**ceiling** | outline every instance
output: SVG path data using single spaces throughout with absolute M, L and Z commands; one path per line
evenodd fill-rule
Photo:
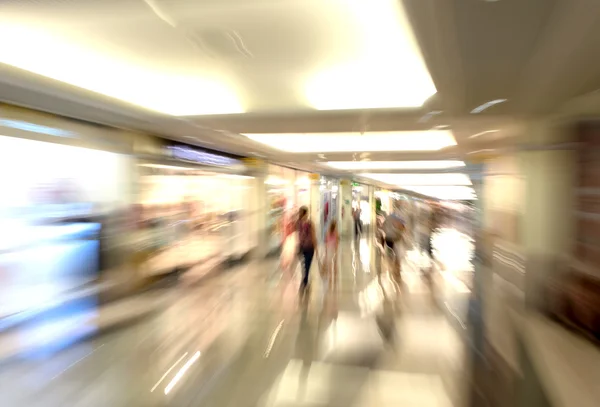
M 510 145 L 526 136 L 527 122 L 559 112 L 567 105 L 575 115 L 573 100 L 581 101 L 600 88 L 600 3 L 595 0 L 406 0 L 400 1 L 414 33 L 403 39 L 384 35 L 388 31 L 371 31 L 389 22 L 386 17 L 364 6 L 388 1 L 331 0 L 253 0 L 13 0 L 0 3 L 0 33 L 13 33 L 12 47 L 0 50 L 28 54 L 27 58 L 15 55 L 22 67 L 40 60 L 55 79 L 77 78 L 79 87 L 0 63 L 0 99 L 15 104 L 90 121 L 136 130 L 230 152 L 257 156 L 311 170 L 321 169 L 320 161 L 340 160 L 465 159 L 473 152 Z M 239 135 L 245 133 L 358 132 L 431 129 L 436 126 L 450 127 L 459 145 L 429 153 L 369 153 L 291 154 L 270 149 Z M 412 80 L 426 84 L 429 75 L 438 91 L 432 97 L 414 96 L 425 100 L 422 107 L 366 109 L 379 104 L 372 97 L 384 94 L 382 106 L 397 95 L 406 96 Z M 329 96 L 339 94 L 349 103 L 346 110 L 316 110 L 307 88 Z M 333 68 L 364 58 L 381 62 L 367 75 L 344 76 Z M 412 70 L 397 64 L 401 50 L 414 50 L 416 57 L 405 65 L 418 66 L 421 55 L 430 75 L 411 74 Z M 195 109 L 208 113 L 227 105 L 233 97 L 245 113 L 220 115 L 194 115 Z M 469 113 L 476 107 L 495 98 L 508 100 L 476 115 Z M 69 42 L 68 59 L 46 38 Z M 118 65 L 107 65 L 97 55 L 108 55 Z M 364 95 L 364 105 L 356 106 L 356 95 Z M 320 102 L 321 109 L 327 109 L 332 98 Z M 140 66 L 150 74 L 135 75 Z M 159 85 L 156 78 L 169 78 Z M 207 85 L 203 79 L 215 80 Z

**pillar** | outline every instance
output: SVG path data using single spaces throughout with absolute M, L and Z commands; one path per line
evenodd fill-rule
M 270 232 L 267 228 L 268 223 L 269 199 L 265 182 L 267 177 L 268 167 L 262 160 L 257 160 L 253 159 L 252 161 L 248 160 L 246 164 L 250 170 L 249 175 L 254 176 L 250 196 L 251 201 L 250 210 L 250 219 L 249 226 L 252 231 L 254 242 L 254 257 L 258 259 L 264 258 L 268 255 L 269 247 Z
M 350 180 L 346 179 L 340 180 L 339 193 L 338 225 L 340 236 L 346 238 L 352 238 L 354 232 L 352 216 L 352 184 Z
M 321 213 L 322 189 L 321 178 L 319 174 L 314 173 L 309 175 L 310 183 L 310 196 L 309 215 L 311 220 L 312 220 L 316 230 L 315 231 L 317 238 L 321 235 L 322 219 Z

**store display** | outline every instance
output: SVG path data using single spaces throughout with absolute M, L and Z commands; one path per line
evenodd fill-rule
M 106 223 L 110 213 L 124 207 L 123 198 L 126 194 L 120 181 L 127 165 L 127 157 L 118 154 L 64 145 L 9 137 L 0 137 L 0 184 L 3 190 L 3 198 L 0 202 L 0 306 L 0 317 L 37 307 L 64 292 L 97 279 L 106 264 L 103 253 L 111 248 L 111 227 Z M 35 166 L 23 161 L 24 156 L 35 162 Z
M 250 251 L 256 240 L 252 238 L 253 230 L 250 226 L 248 217 L 251 212 L 248 185 L 251 177 L 238 176 L 206 171 L 191 171 L 187 168 L 175 168 L 150 167 L 146 165 L 141 167 L 139 206 L 137 224 L 134 241 L 137 267 L 142 275 L 160 275 L 216 259 L 223 262 L 231 259 L 240 258 Z

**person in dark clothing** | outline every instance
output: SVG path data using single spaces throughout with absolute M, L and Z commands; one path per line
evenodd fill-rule
M 299 250 L 303 263 L 303 276 L 301 288 L 305 290 L 309 283 L 309 275 L 312 261 L 317 251 L 317 241 L 313 222 L 309 219 L 307 206 L 302 206 L 299 211 L 297 225 Z

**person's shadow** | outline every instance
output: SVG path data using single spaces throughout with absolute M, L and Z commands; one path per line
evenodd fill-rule
M 301 299 L 300 306 L 301 312 L 299 328 L 296 343 L 296 354 L 299 359 L 302 360 L 302 366 L 299 375 L 299 379 L 296 398 L 299 402 L 305 399 L 306 389 L 312 363 L 316 355 L 316 343 L 315 332 L 308 319 L 309 292 L 305 292 Z

